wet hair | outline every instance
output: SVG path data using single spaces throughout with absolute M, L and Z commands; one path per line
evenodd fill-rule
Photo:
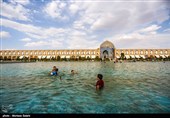
M 97 76 L 100 80 L 104 77 L 103 76 L 102 74 L 98 74 Z
M 74 70 L 71 70 L 72 73 Z

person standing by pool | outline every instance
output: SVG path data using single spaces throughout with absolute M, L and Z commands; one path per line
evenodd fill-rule
M 104 86 L 104 81 L 101 79 L 103 79 L 103 75 L 102 74 L 98 74 L 97 76 L 96 89 L 97 90 L 99 90 L 103 88 Z

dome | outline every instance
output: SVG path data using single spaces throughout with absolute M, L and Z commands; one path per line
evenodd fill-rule
M 115 47 L 112 42 L 111 42 L 107 40 L 103 42 L 100 46 L 100 48 L 115 48 Z

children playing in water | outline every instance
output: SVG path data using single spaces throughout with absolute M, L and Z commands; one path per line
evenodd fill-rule
M 58 74 L 57 71 L 58 73 L 58 68 L 55 67 L 57 66 L 53 66 L 53 68 L 50 74 L 53 75 L 57 75 Z
M 73 70 L 71 70 L 71 74 L 74 75 L 74 74 L 78 74 L 78 72 L 76 72 Z
M 96 90 L 99 90 L 103 88 L 104 86 L 104 81 L 101 79 L 103 79 L 103 75 L 102 74 L 98 74 L 97 76 L 97 80 L 98 80 L 96 83 Z

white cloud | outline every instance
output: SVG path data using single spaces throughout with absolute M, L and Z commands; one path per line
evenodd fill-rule
M 25 8 L 25 7 L 20 4 L 15 4 L 3 2 L 1 2 L 1 11 L 3 12 L 0 12 L 0 16 L 1 15 L 10 19 L 22 20 L 25 21 L 30 21 L 29 16 L 29 14 L 30 10 Z
M 31 2 L 28 0 L 15 0 L 15 2 L 23 5 L 27 5 Z
M 75 5 L 76 4 L 71 4 L 69 7 L 70 12 L 73 14 L 77 13 L 78 9 L 79 11 L 79 6 Z
M 5 48 L 7 49 L 2 49 L 5 50 L 17 50 L 13 48 Z
M 94 34 L 92 37 L 90 36 L 85 32 L 77 30 L 70 30 L 67 35 L 68 35 L 67 38 L 68 39 L 64 41 L 67 43 L 67 46 L 68 44 L 67 48 L 72 49 L 94 49 L 99 47 L 97 46 L 99 46 L 101 42 L 97 40 L 96 41 Z
M 72 5 L 79 6 L 80 18 L 74 22 L 81 24 L 80 25 L 80 30 L 83 26 L 84 27 L 88 29 L 90 25 L 92 31 L 104 30 L 111 33 L 117 33 L 128 32 L 135 29 L 137 27 L 141 24 L 141 25 L 146 24 L 144 25 L 148 25 L 154 22 L 158 23 L 159 24 L 169 19 L 169 12 L 167 2 L 163 2 L 159 1 L 155 2 L 140 2 L 142 1 L 134 2 L 125 2 L 119 1 L 113 2 L 115 1 L 105 2 L 106 1 L 98 2 L 79 2 L 81 1 L 72 3 Z
M 12 21 L 5 19 L 0 19 L 2 23 L 3 24 L 0 24 L 2 26 L 6 27 L 11 28 L 24 33 L 30 37 L 36 39 L 42 39 L 46 40 L 51 39 L 61 40 L 60 36 L 61 37 L 63 37 L 65 32 L 66 33 L 67 33 L 67 29 L 57 28 L 52 27 L 48 28 L 45 28 L 36 26 L 29 24 L 24 24 Z
M 43 46 L 47 46 L 47 42 L 43 41 L 40 41 L 36 42 L 30 42 L 25 44 L 24 46 L 31 47 L 36 47 Z
M 53 1 L 49 3 L 44 7 L 43 11 L 51 17 L 55 19 L 58 19 L 65 20 L 69 18 L 67 16 L 62 14 L 64 7 L 65 9 L 66 4 L 63 2 L 61 2 Z
M 155 34 L 157 30 L 161 28 L 161 26 L 156 25 L 152 25 L 146 28 L 144 28 L 138 31 L 141 33 L 150 33 Z
M 61 42 L 54 40 L 50 40 L 48 41 L 43 41 L 29 42 L 27 43 L 23 46 L 34 48 L 38 48 L 39 47 L 48 49 L 55 48 L 59 48 L 63 46 L 62 42 Z
M 10 0 L 9 2 L 12 4 L 17 5 L 15 4 L 27 5 L 31 2 L 28 0 Z
M 86 32 L 77 30 L 74 30 L 70 28 L 68 29 L 56 28 L 52 27 L 48 28 L 39 27 L 29 24 L 24 24 L 8 20 L 4 19 L 1 19 L 2 23 L 1 25 L 4 27 L 11 28 L 24 33 L 28 36 L 33 38 L 36 41 L 31 41 L 26 43 L 25 46 L 28 47 L 41 47 L 45 46 L 50 48 L 54 47 L 55 48 L 64 48 L 64 47 L 67 43 L 68 47 L 66 48 L 73 48 L 74 45 L 75 47 L 76 48 L 88 48 L 96 46 L 98 46 L 99 42 L 93 38 L 96 36 L 94 36 L 90 38 L 91 34 L 89 37 L 88 34 Z M 28 39 L 23 39 L 24 41 L 28 41 Z
M 166 29 L 165 28 L 164 32 L 169 32 L 170 34 L 170 28 Z
M 118 34 L 112 37 L 108 37 L 107 39 L 109 39 L 115 44 L 116 48 L 136 48 L 138 49 L 143 48 L 147 49 L 145 48 L 169 48 L 170 46 L 169 40 L 170 34 L 158 34 L 157 35 L 156 30 L 160 28 L 158 28 L 154 27 L 156 28 L 150 29 L 149 27 L 143 29 L 147 29 L 142 31 L 146 31 L 145 32 L 147 31 L 147 33 L 142 33 L 138 32 L 141 31 L 141 30 L 135 31 L 131 33 L 125 34 Z M 153 32 L 153 29 L 154 29 L 155 33 L 151 33 Z M 152 27 L 154 26 L 149 26 Z
M 11 37 L 10 33 L 5 31 L 1 31 L 0 33 L 1 35 L 2 40 L 3 39 Z
M 22 39 L 21 40 L 21 41 L 26 42 L 30 42 L 32 40 L 29 38 L 24 38 Z

